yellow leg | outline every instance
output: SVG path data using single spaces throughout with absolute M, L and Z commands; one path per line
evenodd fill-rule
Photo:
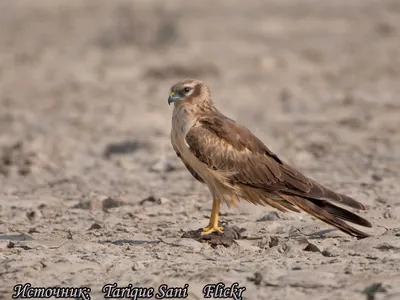
M 204 231 L 200 234 L 202 235 L 206 235 L 216 231 L 222 233 L 223 228 L 222 227 L 218 227 L 218 222 L 220 206 L 220 200 L 213 200 L 213 204 L 211 213 L 210 218 L 209 225 L 202 230 Z

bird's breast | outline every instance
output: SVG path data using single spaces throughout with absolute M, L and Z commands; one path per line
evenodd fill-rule
M 187 113 L 185 109 L 181 108 L 176 108 L 173 112 L 172 123 L 171 140 L 174 145 L 179 151 L 183 156 L 187 156 L 186 152 L 190 152 L 189 146 L 186 142 L 186 136 L 189 131 L 194 124 L 196 119 L 191 118 L 189 114 Z
M 172 121 L 171 141 L 175 148 L 180 152 L 181 158 L 193 168 L 199 175 L 204 181 L 208 182 L 208 170 L 207 166 L 200 161 L 195 156 L 191 151 L 189 146 L 186 141 L 186 135 L 190 130 L 196 123 L 196 118 L 192 117 L 183 107 L 178 109 L 174 109 Z
M 194 124 L 196 120 L 195 119 L 195 118 L 188 113 L 187 110 L 182 107 L 178 108 L 175 108 L 173 112 L 172 123 L 172 129 L 176 134 L 180 135 L 184 138 L 190 129 Z

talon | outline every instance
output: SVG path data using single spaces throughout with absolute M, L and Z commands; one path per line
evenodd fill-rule
M 223 232 L 223 227 L 214 227 L 212 224 L 210 227 L 210 225 L 206 227 L 205 227 L 202 232 L 201 234 L 202 236 L 210 234 L 214 232 L 224 233 Z

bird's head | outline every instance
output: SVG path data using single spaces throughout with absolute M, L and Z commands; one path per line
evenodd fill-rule
M 171 87 L 170 94 L 168 98 L 168 104 L 172 103 L 177 104 L 187 102 L 192 102 L 197 100 L 206 99 L 208 100 L 210 97 L 209 89 L 205 84 L 198 80 L 190 79 L 186 79 L 188 80 L 181 81 L 175 84 Z

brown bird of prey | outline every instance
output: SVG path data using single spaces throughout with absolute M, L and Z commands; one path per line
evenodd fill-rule
M 219 211 L 221 202 L 228 205 L 235 204 L 241 199 L 260 205 L 269 205 L 283 212 L 288 211 L 300 212 L 298 208 L 352 236 L 363 238 L 369 235 L 349 225 L 345 221 L 367 227 L 372 227 L 370 222 L 351 212 L 340 207 L 333 203 L 343 204 L 358 209 L 365 210 L 364 205 L 349 197 L 332 191 L 313 180 L 307 177 L 284 162 L 275 154 L 268 149 L 249 129 L 222 114 L 215 106 L 211 98 L 209 88 L 199 80 L 185 80 L 172 85 L 167 104 L 174 104 L 172 120 L 171 141 L 175 152 L 195 179 L 207 185 L 212 196 L 213 200 L 212 210 L 208 226 L 203 229 L 203 235 L 215 232 L 222 232 L 223 228 L 218 226 Z

